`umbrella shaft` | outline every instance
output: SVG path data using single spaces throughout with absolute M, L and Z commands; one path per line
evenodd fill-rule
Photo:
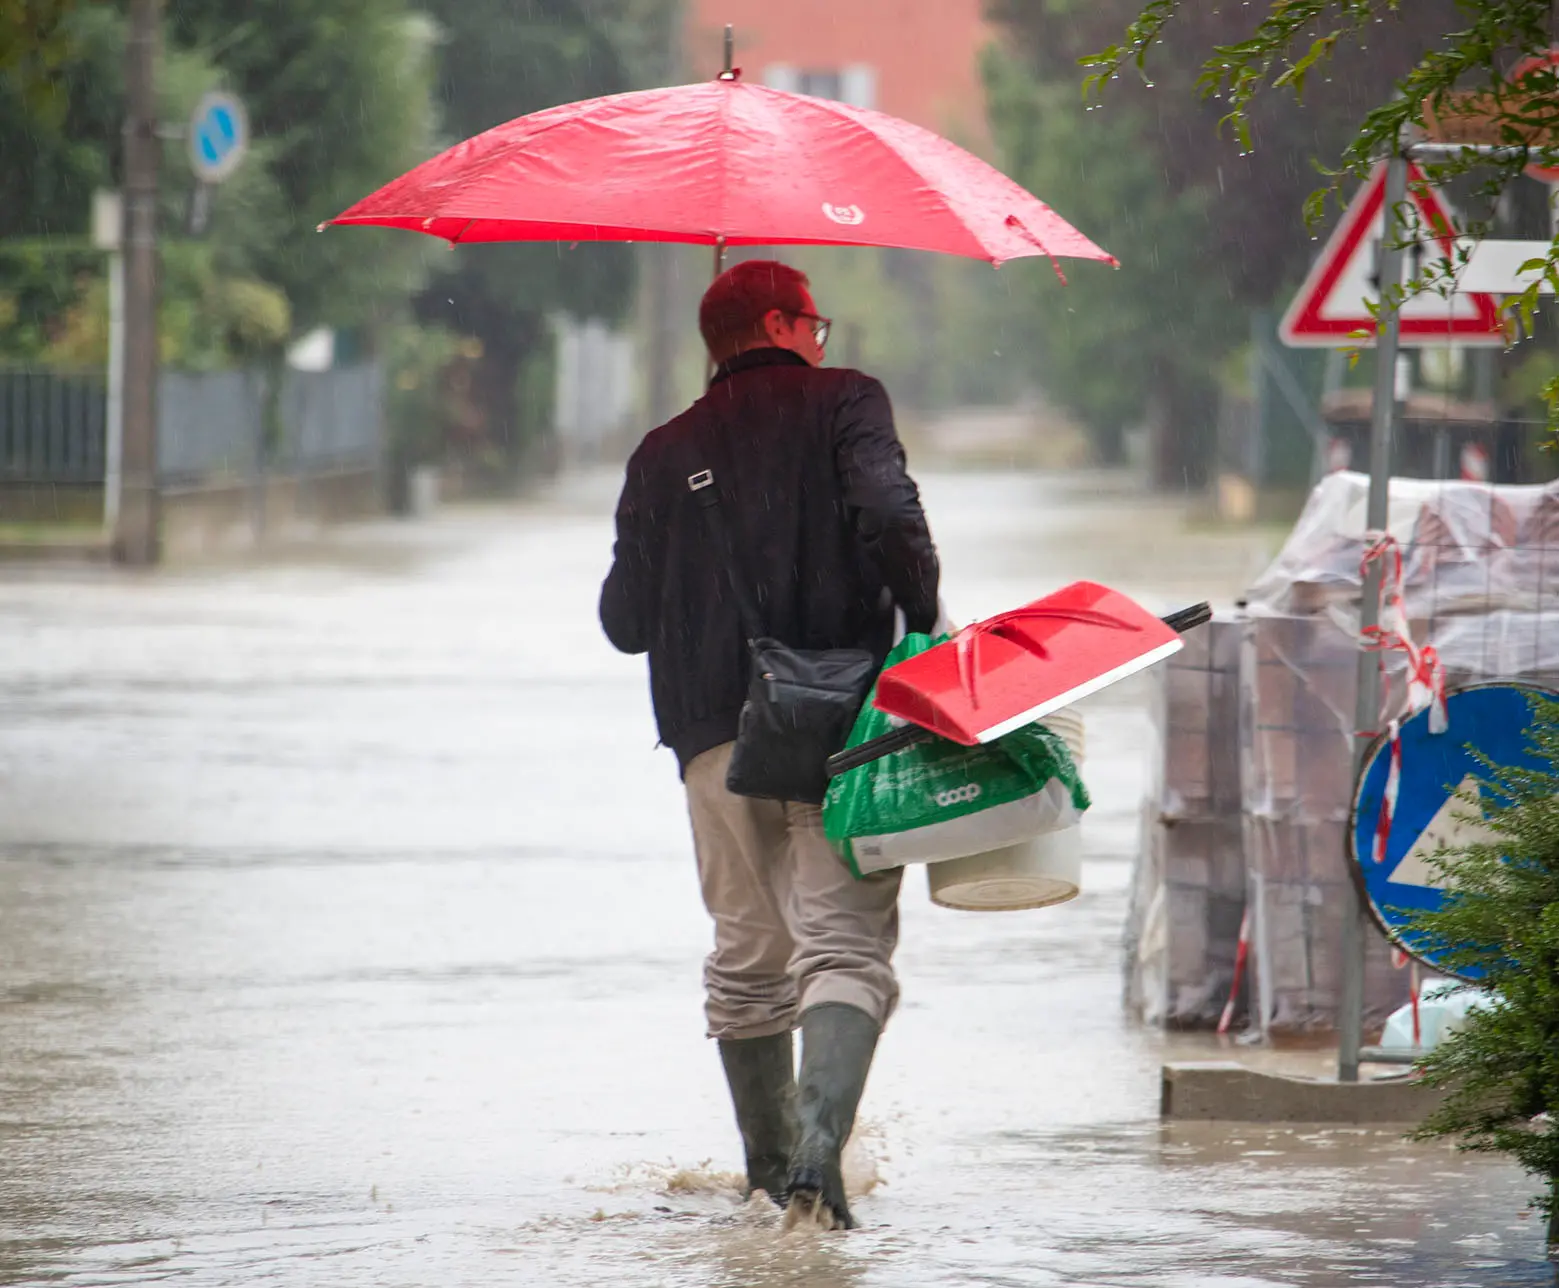
M 724 236 L 717 236 L 714 247 L 713 279 L 717 279 L 724 270 L 726 254 L 726 241 Z M 706 360 L 706 374 L 705 381 L 707 387 L 713 378 L 715 366 L 714 358 L 711 354 Z M 730 27 L 727 31 L 729 37 Z

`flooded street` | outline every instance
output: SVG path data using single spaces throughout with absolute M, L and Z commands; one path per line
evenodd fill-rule
M 0 1284 L 729 1286 L 1096 1285 L 1504 1285 L 1552 1283 L 1525 1179 L 1505 1164 L 1402 1143 L 1395 1131 L 1158 1124 L 1158 1073 L 1165 1058 L 1218 1057 L 1212 1040 L 1135 1029 L 1120 1013 L 1120 939 L 1146 765 L 1144 687 L 1127 683 L 1090 702 L 1086 894 L 1063 907 L 1017 914 L 958 914 L 930 906 L 922 872 L 905 879 L 901 1009 L 883 1039 L 852 1158 L 862 1230 L 844 1237 L 780 1236 L 772 1210 L 743 1208 L 733 1188 L 740 1149 L 714 1046 L 704 1038 L 700 966 L 709 942 L 673 756 L 655 747 L 642 659 L 614 654 L 595 622 L 617 476 L 584 476 L 516 509 L 453 511 L 425 524 L 376 526 L 342 536 L 327 556 L 258 567 L 133 576 L 98 573 L 9 574 L 0 597 Z M 1200 597 L 1228 602 L 1265 562 L 1262 537 L 1187 531 L 1180 510 L 1109 479 L 942 474 L 923 481 L 953 617 L 966 621 L 1090 575 L 1166 609 Z

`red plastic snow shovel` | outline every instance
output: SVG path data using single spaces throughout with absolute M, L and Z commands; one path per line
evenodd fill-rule
M 1204 602 L 1159 619 L 1123 594 L 1092 582 L 1077 582 L 1050 595 L 967 627 L 952 639 L 885 670 L 878 679 L 875 707 L 910 722 L 905 727 L 837 754 L 827 762 L 830 777 L 936 736 L 968 746 L 992 741 L 1169 657 L 1183 646 L 1180 634 L 1211 619 L 1211 607 Z

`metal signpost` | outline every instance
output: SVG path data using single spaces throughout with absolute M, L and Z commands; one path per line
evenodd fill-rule
M 193 112 L 188 129 L 189 156 L 192 169 L 197 179 L 190 212 L 190 232 L 198 234 L 204 231 L 209 215 L 210 188 L 231 175 L 242 161 L 248 149 L 250 134 L 247 114 L 241 101 L 229 93 L 214 90 L 204 95 Z
M 1387 523 L 1392 441 L 1397 408 L 1395 374 L 1399 335 L 1398 286 L 1402 279 L 1400 208 L 1406 194 L 1408 159 L 1398 154 L 1386 162 L 1384 205 L 1385 228 L 1380 255 L 1381 296 L 1379 309 L 1369 462 L 1370 472 L 1366 525 L 1370 531 L 1384 531 Z M 1338 1080 L 1357 1082 L 1362 1032 L 1366 920 L 1358 893 L 1351 884 L 1345 886 L 1343 916 L 1342 990 L 1340 999 Z M 1376 654 L 1361 648 L 1358 660 L 1354 761 L 1355 777 L 1364 760 L 1369 738 L 1380 720 L 1379 662 Z M 1366 569 L 1361 598 L 1360 635 L 1379 625 L 1383 562 L 1376 559 Z
M 1370 473 L 1366 525 L 1371 532 L 1384 532 L 1387 526 L 1391 455 L 1397 409 L 1394 375 L 1400 335 L 1400 302 L 1397 291 L 1382 290 L 1377 319 L 1376 374 L 1373 398 L 1370 449 Z M 1349 882 L 1344 895 L 1343 981 L 1339 1017 L 1338 1080 L 1349 1083 L 1358 1081 L 1362 1031 L 1365 938 L 1368 932 L 1368 916 L 1359 890 Z M 1411 160 L 1445 158 L 1473 153 L 1485 159 L 1505 159 L 1525 150 L 1493 145 L 1420 143 L 1409 145 L 1385 162 L 1385 232 L 1380 249 L 1380 283 L 1402 283 L 1402 248 L 1401 209 L 1406 196 L 1408 170 Z M 1361 647 L 1359 654 L 1354 756 L 1355 782 L 1362 780 L 1381 721 L 1379 660 L 1375 654 Z M 1360 633 L 1380 624 L 1383 563 L 1374 559 L 1366 571 L 1362 587 L 1360 613 Z

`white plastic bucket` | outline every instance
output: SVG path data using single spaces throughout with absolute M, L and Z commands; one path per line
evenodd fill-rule
M 1044 834 L 1021 844 L 949 861 L 926 865 L 931 899 L 940 906 L 965 910 L 986 911 L 1033 909 L 1067 901 L 1079 895 L 1082 851 L 1080 828 L 1075 826 Z
M 1033 909 L 1067 901 L 1080 894 L 1082 849 L 1080 828 L 1076 825 L 1040 835 L 1019 844 L 951 860 L 926 865 L 931 900 L 938 905 L 956 909 L 984 911 Z M 1069 707 L 1048 716 L 1041 722 L 1062 736 L 1080 768 L 1084 758 L 1085 734 L 1082 717 Z
M 1062 737 L 1079 768 L 1086 757 L 1086 731 L 1082 716 L 1073 707 L 1066 707 L 1051 713 L 1038 722 Z

